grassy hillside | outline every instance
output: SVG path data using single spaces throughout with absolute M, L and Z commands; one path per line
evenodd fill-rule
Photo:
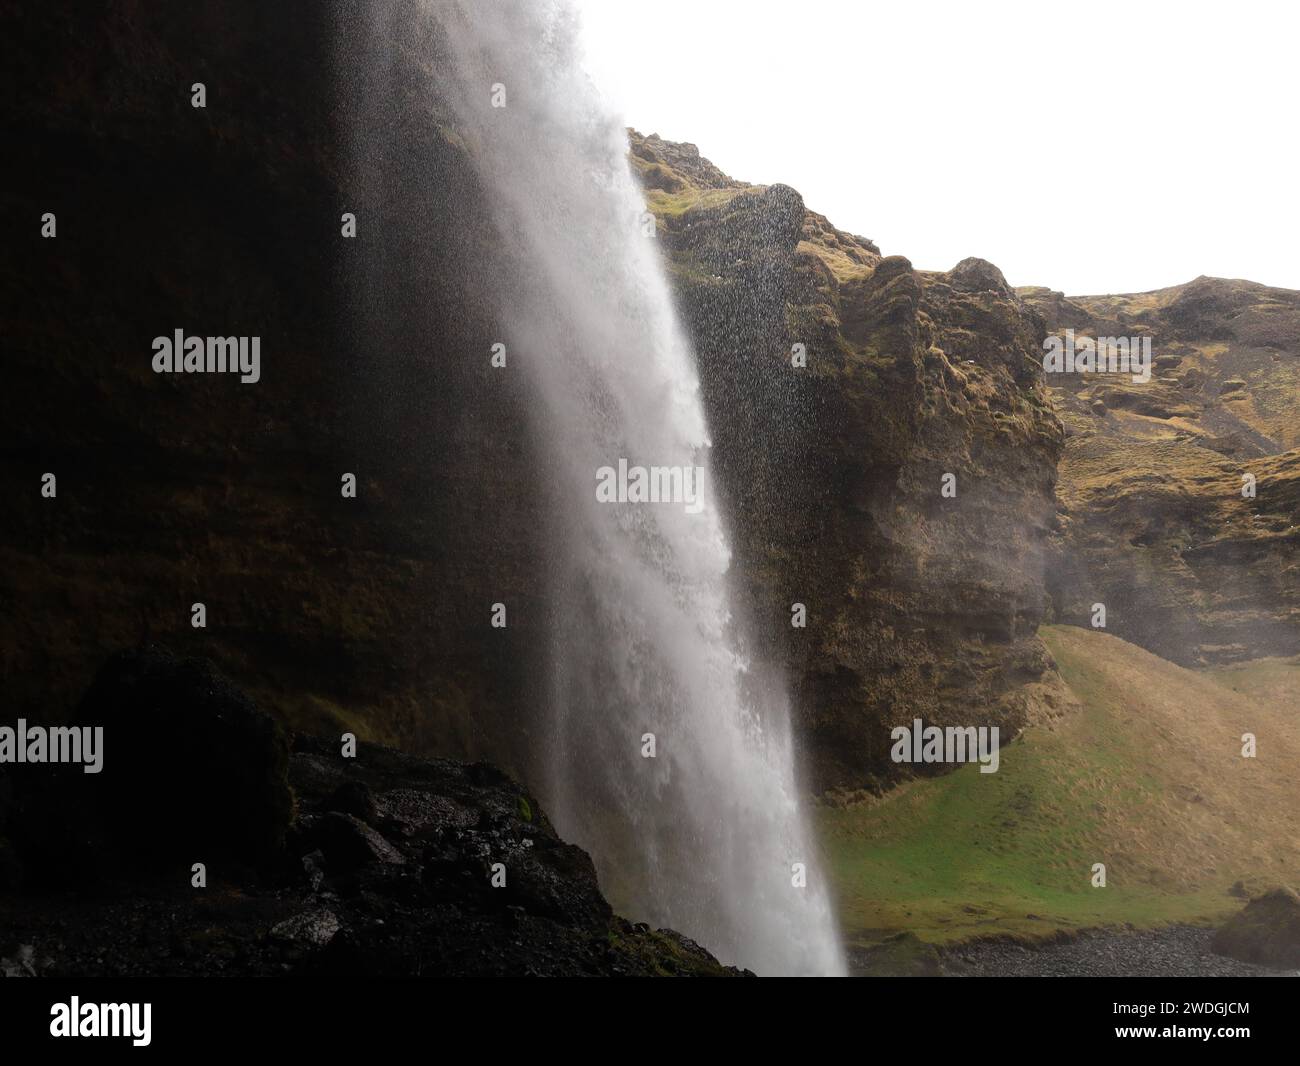
M 1240 905 L 1227 891 L 1239 879 L 1252 889 L 1300 877 L 1300 660 L 1265 660 L 1210 672 L 1187 671 L 1109 635 L 1072 627 L 1043 627 L 1042 634 L 1080 706 L 1050 725 L 1037 727 L 1003 749 L 1000 772 L 982 776 L 973 765 L 943 777 L 910 783 L 883 797 L 843 809 L 822 808 L 819 819 L 849 940 L 863 944 L 904 928 L 935 942 L 989 934 L 1037 935 L 1104 924 L 1156 925 L 1168 921 L 1218 919 Z M 1242 759 L 1240 736 L 1249 731 L 1258 737 L 1258 758 Z M 1093 862 L 1107 864 L 1108 888 L 1091 888 L 1090 873 Z

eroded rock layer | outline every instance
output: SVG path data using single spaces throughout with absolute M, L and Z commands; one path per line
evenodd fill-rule
M 1056 616 L 1063 622 L 1089 625 L 1094 603 L 1107 606 L 1107 629 L 1170 660 L 1189 665 L 1294 655 L 1300 650 L 1300 352 L 1300 293 L 1245 282 L 1202 277 L 1183 286 L 1135 295 L 1069 298 L 1042 288 L 1019 290 L 1026 301 L 1040 310 L 1054 333 L 1074 329 L 1078 336 L 1150 338 L 1152 361 L 1150 381 L 1135 381 L 1132 374 L 1052 375 L 1052 391 L 1066 426 L 1067 439 L 1059 476 L 1060 536 L 1054 541 L 1051 586 Z

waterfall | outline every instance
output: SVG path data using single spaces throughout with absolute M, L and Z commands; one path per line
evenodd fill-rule
M 553 498 L 555 555 L 547 591 L 554 608 L 549 707 L 547 774 L 540 791 L 559 832 L 592 852 L 605 893 L 629 916 L 680 930 L 728 961 L 768 974 L 840 974 L 843 964 L 826 886 L 796 788 L 788 708 L 774 686 L 756 683 L 739 653 L 727 589 L 728 543 L 707 472 L 709 440 L 694 358 L 678 320 L 643 198 L 628 165 L 626 130 L 606 108 L 581 67 L 577 18 L 567 4 L 496 0 L 460 4 L 426 1 L 450 60 L 436 73 L 459 135 L 469 147 L 502 240 L 519 270 L 499 308 L 512 372 L 529 375 L 548 467 L 539 472 Z M 598 470 L 634 467 L 703 471 L 703 509 L 677 503 L 603 502 L 597 498 Z M 797 885 L 797 863 L 806 866 L 806 885 Z

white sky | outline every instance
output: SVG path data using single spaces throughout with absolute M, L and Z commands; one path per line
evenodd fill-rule
M 1300 290 L 1300 7 L 1291 0 L 1163 3 L 1152 0 L 1057 2 L 886 0 L 580 0 L 589 71 L 612 104 L 640 131 L 691 142 L 732 177 L 759 184 L 785 182 L 840 228 L 874 239 L 885 254 L 904 254 L 920 269 L 947 269 L 970 254 L 995 262 L 1013 285 L 1042 284 L 1073 294 L 1134 292 L 1178 284 L 1201 274 L 1241 278 Z

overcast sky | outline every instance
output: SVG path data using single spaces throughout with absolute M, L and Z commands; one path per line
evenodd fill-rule
M 1140 0 L 1069 3 L 779 0 L 580 0 L 590 73 L 630 126 L 693 144 L 731 176 L 757 184 L 788 183 L 838 227 L 874 239 L 885 254 L 903 254 L 922 269 L 947 269 L 971 254 L 996 262 L 1013 285 L 1042 284 L 1074 294 L 1146 291 L 1208 274 L 1300 289 L 1300 58 L 1300 5 L 1273 2 L 1165 3 Z

